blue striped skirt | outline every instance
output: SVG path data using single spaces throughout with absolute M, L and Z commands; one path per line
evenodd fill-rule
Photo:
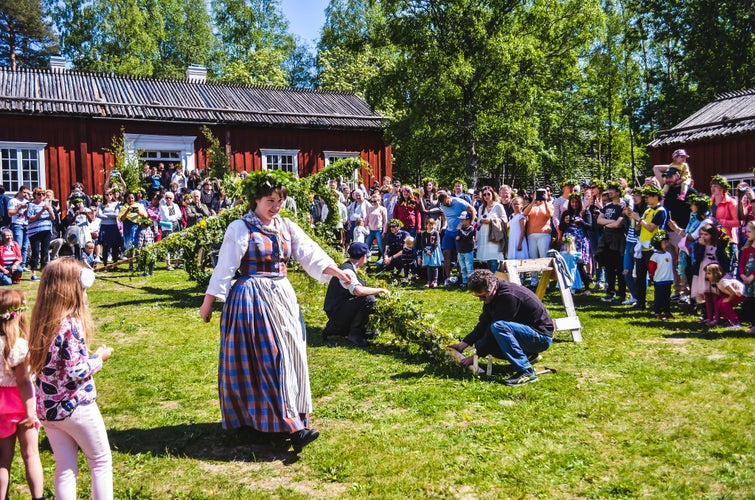
M 221 317 L 221 332 L 218 374 L 219 394 L 223 429 L 232 429 L 247 426 L 262 432 L 293 432 L 305 428 L 312 408 L 306 352 L 306 340 L 297 300 L 292 286 L 286 278 L 271 278 L 242 276 L 234 285 L 228 295 Z

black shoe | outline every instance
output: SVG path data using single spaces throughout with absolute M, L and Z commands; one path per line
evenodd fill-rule
M 321 336 L 323 341 L 328 341 L 329 337 L 336 336 L 344 336 L 344 334 L 335 330 L 335 329 L 331 328 L 326 325 L 326 326 L 322 331 Z
M 355 347 L 360 348 L 365 348 L 369 346 L 368 342 L 362 337 L 361 336 L 353 335 L 349 335 L 347 338 L 350 343 Z
M 372 340 L 378 337 L 379 336 L 379 332 L 377 330 L 373 329 L 374 330 L 369 330 L 365 331 L 364 336 L 364 338 L 368 340 Z
M 303 448 L 305 446 L 317 439 L 319 436 L 319 431 L 315 429 L 303 429 L 296 432 L 290 434 L 291 443 L 295 452 L 300 452 Z

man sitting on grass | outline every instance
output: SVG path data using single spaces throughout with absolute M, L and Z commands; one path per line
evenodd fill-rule
M 370 254 L 369 249 L 366 244 L 358 242 L 351 244 L 348 250 L 349 259 L 339 267 L 353 277 L 349 284 L 345 284 L 337 278 L 332 278 L 328 286 L 323 307 L 329 320 L 322 333 L 322 337 L 325 342 L 332 335 L 345 335 L 352 344 L 357 347 L 367 347 L 367 339 L 375 336 L 366 330 L 368 318 L 375 306 L 375 295 L 390 293 L 386 288 L 368 287 L 358 274 L 358 270 L 366 264 Z
M 547 350 L 551 346 L 554 329 L 554 323 L 539 298 L 526 287 L 501 280 L 488 270 L 476 270 L 469 276 L 468 289 L 477 297 L 484 302 L 482 313 L 476 326 L 460 343 L 448 346 L 462 353 L 469 345 L 474 345 L 478 356 L 492 355 L 497 358 L 507 359 L 515 371 L 514 375 L 505 381 L 505 385 L 523 385 L 537 380 L 537 374 L 531 364 L 540 352 Z M 461 363 L 467 367 L 473 363 L 473 357 L 462 358 Z

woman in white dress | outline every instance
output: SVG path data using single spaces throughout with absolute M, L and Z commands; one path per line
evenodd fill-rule
M 498 269 L 499 261 L 504 259 L 504 251 L 508 230 L 507 226 L 508 220 L 504 207 L 499 201 L 498 195 L 492 187 L 484 186 L 481 193 L 483 201 L 477 213 L 478 217 L 477 221 L 478 227 L 477 249 L 476 260 L 486 262 L 491 272 L 495 273 Z
M 516 259 L 525 259 L 529 258 L 528 248 L 526 234 L 526 224 L 527 218 L 523 213 L 524 201 L 521 197 L 517 197 L 511 202 L 513 213 L 509 225 L 509 234 L 507 252 L 506 256 L 507 260 Z

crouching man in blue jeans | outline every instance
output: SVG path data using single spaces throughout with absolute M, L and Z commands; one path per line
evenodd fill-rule
M 526 287 L 501 280 L 488 270 L 476 270 L 469 276 L 468 289 L 484 303 L 477 325 L 460 343 L 448 346 L 461 353 L 470 346 L 474 345 L 478 356 L 492 355 L 497 358 L 507 359 L 514 369 L 516 373 L 503 383 L 513 386 L 526 384 L 537 380 L 537 375 L 531 364 L 540 352 L 547 350 L 551 346 L 554 329 L 554 323 L 539 298 Z M 469 367 L 473 362 L 473 357 L 464 357 L 460 363 Z

